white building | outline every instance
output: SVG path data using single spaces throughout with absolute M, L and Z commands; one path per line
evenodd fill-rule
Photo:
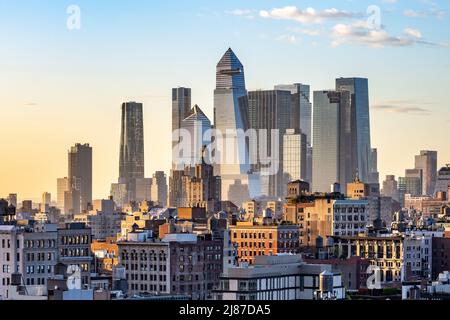
M 244 264 L 239 267 L 229 268 L 222 274 L 219 288 L 215 291 L 214 296 L 215 300 L 245 300 L 249 301 L 266 300 L 311 300 L 320 298 L 337 299 L 345 299 L 345 289 L 343 283 L 341 274 L 331 272 L 331 265 L 309 265 L 303 262 L 300 255 L 278 255 L 276 256 L 258 256 L 255 260 L 255 265 L 250 267 Z

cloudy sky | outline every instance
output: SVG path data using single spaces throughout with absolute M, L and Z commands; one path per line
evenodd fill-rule
M 56 178 L 67 175 L 67 149 L 76 142 L 90 142 L 94 149 L 94 197 L 99 198 L 108 196 L 110 183 L 117 180 L 120 115 L 120 103 L 126 100 L 136 100 L 145 103 L 146 172 L 148 176 L 160 169 L 168 171 L 170 167 L 171 87 L 188 86 L 193 89 L 193 99 L 212 119 L 215 64 L 230 45 L 246 67 L 247 89 L 271 89 L 275 84 L 301 82 L 310 84 L 313 90 L 333 88 L 335 77 L 368 77 L 370 82 L 372 144 L 379 149 L 379 165 L 381 174 L 403 174 L 404 170 L 413 166 L 413 156 L 422 149 L 439 150 L 439 166 L 450 161 L 449 133 L 450 119 L 448 91 L 450 87 L 450 1 L 410 0 L 270 1 L 266 0 L 190 1 L 106 1 L 0 0 L 0 103 L 3 153 L 0 162 L 0 198 L 11 192 L 19 192 L 19 198 L 38 198 L 43 191 L 51 191 L 56 197 Z M 81 11 L 80 30 L 74 22 L 70 5 L 77 5 Z

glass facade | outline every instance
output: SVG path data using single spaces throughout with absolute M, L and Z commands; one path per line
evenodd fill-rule
M 351 92 L 351 101 L 352 105 L 356 110 L 357 142 L 358 166 L 359 179 L 364 182 L 369 182 L 370 178 L 370 167 L 371 145 L 370 125 L 369 104 L 369 100 L 368 79 L 362 78 L 340 78 L 336 80 L 336 90 L 341 91 L 345 90 Z
M 143 104 L 132 102 L 123 103 L 122 108 L 121 137 L 120 146 L 119 183 L 124 183 L 127 187 L 127 201 L 135 200 L 136 196 L 136 179 L 144 179 L 144 143 L 143 120 Z

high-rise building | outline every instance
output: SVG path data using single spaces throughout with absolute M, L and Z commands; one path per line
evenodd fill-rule
M 122 103 L 121 139 L 120 144 L 119 184 L 125 184 L 127 188 L 127 201 L 133 201 L 136 197 L 136 179 L 140 179 L 144 178 L 144 138 L 143 115 L 143 104 L 134 102 Z
M 181 138 L 178 131 L 182 126 L 182 121 L 189 116 L 191 109 L 191 88 L 178 87 L 180 88 L 172 88 L 172 133 L 177 135 L 177 137 L 173 137 L 172 145 L 172 149 L 175 150 L 176 145 L 180 142 Z M 172 157 L 172 164 L 174 170 L 179 166 L 178 161 L 179 155 L 174 154 Z
M 74 199 L 73 201 L 80 202 L 80 204 L 73 204 L 74 208 L 79 206 L 81 211 L 88 209 L 88 204 L 92 204 L 92 148 L 87 144 L 77 144 L 71 148 L 68 153 L 68 176 L 69 192 L 75 190 L 79 192 L 79 200 Z M 74 212 L 75 215 L 81 212 Z
M 312 110 L 312 105 L 310 95 L 310 86 L 303 84 L 298 83 L 290 85 L 279 85 L 275 86 L 275 90 L 287 90 L 291 92 L 292 96 L 291 122 L 290 129 L 300 129 L 301 133 L 305 134 L 307 139 L 306 160 L 306 171 L 304 176 L 304 180 L 311 184 L 312 182 Z
M 407 169 L 405 172 L 405 189 L 406 194 L 409 194 L 413 196 L 413 197 L 422 195 L 423 177 L 423 173 L 421 169 Z
M 48 212 L 49 209 L 51 204 L 51 193 L 45 192 L 44 192 L 42 196 L 42 200 L 40 205 L 40 209 L 42 213 L 44 213 Z
M 378 151 L 376 148 L 372 148 L 371 151 L 370 161 L 369 174 L 369 178 L 368 183 L 373 184 L 379 184 L 380 182 L 378 168 Z
M 135 199 L 137 202 L 148 201 L 151 199 L 151 195 L 152 179 L 150 178 L 144 178 L 140 179 L 136 179 L 136 199 Z
M 415 157 L 415 169 L 419 169 L 422 170 L 422 195 L 434 196 L 435 186 L 436 186 L 437 164 L 437 151 L 421 151 L 420 154 Z
M 371 145 L 370 120 L 369 109 L 369 98 L 368 79 L 362 78 L 340 78 L 336 80 L 336 90 L 341 91 L 343 90 L 351 92 L 351 104 L 356 113 L 357 146 L 357 156 L 358 158 L 357 167 L 360 179 L 364 182 L 369 182 L 370 167 Z
M 227 201 L 240 200 L 229 198 L 235 194 L 229 192 L 230 188 L 237 180 L 249 190 L 249 194 L 252 196 L 258 192 L 258 180 L 253 178 L 250 174 L 250 165 L 248 159 L 248 145 L 245 141 L 245 137 L 239 138 L 239 131 L 246 131 L 249 125 L 247 107 L 248 102 L 245 84 L 244 67 L 230 47 L 226 52 L 217 65 L 216 72 L 216 88 L 214 92 L 214 113 L 216 134 L 213 148 L 215 151 L 215 166 L 216 175 L 221 176 L 222 180 L 222 200 Z
M 128 200 L 127 185 L 122 183 L 113 183 L 111 186 L 111 190 L 110 194 L 115 203 L 117 207 L 122 208 L 128 203 Z
M 184 206 L 183 205 L 183 198 L 185 197 L 184 193 L 185 191 L 183 187 L 183 184 L 184 170 L 171 170 L 171 173 L 169 179 L 169 201 L 168 206 L 172 208 L 176 208 Z
M 261 173 L 261 194 L 267 196 L 280 197 L 284 196 L 285 185 L 283 177 L 283 137 L 287 129 L 291 128 L 291 93 L 288 91 L 274 90 L 261 90 L 248 92 L 248 110 L 250 129 L 254 129 L 258 134 L 256 139 L 250 139 L 250 151 L 253 156 L 258 155 L 252 159 L 257 159 L 256 171 Z M 265 139 L 260 134 L 265 131 Z M 275 133 L 275 140 L 272 138 Z
M 383 183 L 382 195 L 386 197 L 390 197 L 394 200 L 398 202 L 400 201 L 398 185 L 394 175 L 388 175 L 387 174 L 386 179 Z
M 167 206 L 168 191 L 167 184 L 167 178 L 166 174 L 162 171 L 157 171 L 153 176 L 151 190 L 151 201 L 162 206 Z
M 69 191 L 69 180 L 66 176 L 65 178 L 58 178 L 57 181 L 57 208 L 63 211 L 65 206 L 64 202 L 65 192 Z
M 314 106 L 313 139 L 314 143 L 313 162 L 313 191 L 324 192 L 329 190 L 330 186 L 336 182 L 343 186 L 352 181 L 358 174 L 357 134 L 356 119 L 356 111 L 354 106 L 351 102 L 351 95 L 349 91 L 316 91 L 314 94 Z
M 306 135 L 295 129 L 288 129 L 284 135 L 283 150 L 283 168 L 285 179 L 285 184 L 297 180 L 306 180 L 306 176 L 307 166 L 306 162 L 307 154 L 307 140 Z
M 11 205 L 17 208 L 17 204 L 18 202 L 17 198 L 17 194 L 15 194 L 11 193 L 11 195 L 10 193 L 7 199 L 10 205 Z
M 310 99 L 310 86 L 299 83 L 288 85 L 279 85 L 275 86 L 275 90 L 279 90 L 290 91 L 292 96 L 291 97 L 292 102 L 291 109 L 291 120 L 290 129 L 299 129 L 302 133 L 306 135 L 307 139 L 308 146 L 311 146 L 312 138 L 312 105 Z
M 198 105 L 195 105 L 188 116 L 181 121 L 181 128 L 189 133 L 190 141 L 180 141 L 180 147 L 186 148 L 178 160 L 176 168 L 180 170 L 184 168 L 184 166 L 195 166 L 202 163 L 202 159 L 201 155 L 204 147 L 210 145 L 211 141 L 211 122 Z

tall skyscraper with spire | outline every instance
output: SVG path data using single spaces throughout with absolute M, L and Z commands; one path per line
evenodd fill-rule
M 134 102 L 122 103 L 121 135 L 120 144 L 119 184 L 123 184 L 126 186 L 127 194 L 127 201 L 133 201 L 136 197 L 136 179 L 143 179 L 145 174 L 144 169 L 144 140 L 143 117 L 143 104 Z
M 238 131 L 244 132 L 249 128 L 248 111 L 248 103 L 247 92 L 245 84 L 244 67 L 230 47 L 225 53 L 217 65 L 216 72 L 216 88 L 214 92 L 214 109 L 215 127 L 216 131 L 220 132 L 221 137 L 215 136 L 215 148 L 216 174 L 222 177 L 222 199 L 231 201 L 240 207 L 242 199 L 248 198 L 255 191 L 249 178 L 250 168 L 248 157 L 248 144 L 239 139 L 238 135 Z M 236 195 L 235 192 L 229 191 L 237 188 L 230 188 L 230 186 L 239 185 L 240 195 Z M 242 194 L 242 186 L 247 187 L 248 193 Z

